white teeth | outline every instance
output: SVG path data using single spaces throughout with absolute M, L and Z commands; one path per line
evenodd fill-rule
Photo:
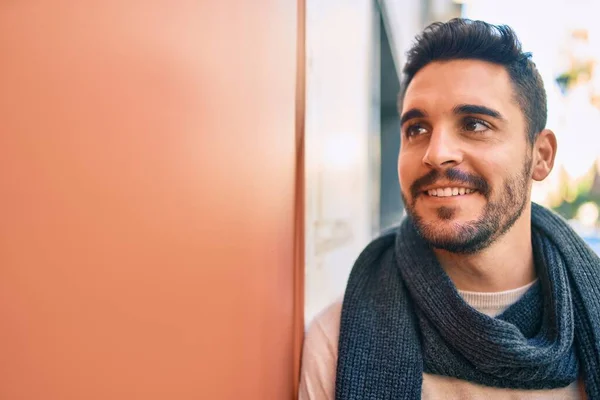
M 461 195 L 469 194 L 474 192 L 475 190 L 471 189 L 452 187 L 446 187 L 448 188 L 443 188 L 431 189 L 427 191 L 428 195 L 438 197 L 447 197 Z

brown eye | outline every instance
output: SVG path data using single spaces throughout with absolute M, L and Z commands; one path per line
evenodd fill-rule
M 408 126 L 405 131 L 406 136 L 410 138 L 418 136 L 427 132 L 427 129 L 420 124 L 414 124 L 409 126 Z
M 464 129 L 465 131 L 474 132 L 482 132 L 487 130 L 490 129 L 489 125 L 485 122 L 481 120 L 475 119 L 469 119 L 465 121 L 464 125 Z

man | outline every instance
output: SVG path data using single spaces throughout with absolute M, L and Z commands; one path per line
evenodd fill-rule
M 528 53 L 523 53 L 518 39 L 509 27 L 460 19 L 428 26 L 408 53 L 399 101 L 402 141 L 397 168 L 407 215 L 400 226 L 373 241 L 360 255 L 350 275 L 343 301 L 330 306 L 313 321 L 305 339 L 300 392 L 300 400 L 400 399 L 600 399 L 600 260 L 560 217 L 530 201 L 532 181 L 544 180 L 553 168 L 557 145 L 554 133 L 546 128 L 547 105 L 542 80 Z

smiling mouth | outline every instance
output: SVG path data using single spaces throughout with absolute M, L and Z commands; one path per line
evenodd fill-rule
M 447 187 L 445 188 L 430 189 L 424 192 L 427 196 L 436 197 L 446 197 L 461 196 L 469 194 L 476 192 L 477 191 L 473 189 L 469 189 L 462 187 L 461 188 L 455 187 Z

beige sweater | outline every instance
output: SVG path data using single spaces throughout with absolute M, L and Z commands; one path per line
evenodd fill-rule
M 337 363 L 338 341 L 341 310 L 341 301 L 337 301 L 322 312 L 312 322 L 307 333 L 304 345 L 299 396 L 299 400 L 335 400 L 335 378 Z M 563 400 L 586 399 L 582 383 L 574 383 L 565 388 L 550 390 L 517 390 L 494 388 L 484 386 L 452 378 L 428 374 L 423 374 L 422 399 L 429 400 L 476 400 L 514 399 L 529 400 Z M 521 297 L 533 283 L 523 287 L 505 292 L 493 293 L 481 293 L 458 291 L 467 303 L 477 310 L 492 317 L 498 315 Z

